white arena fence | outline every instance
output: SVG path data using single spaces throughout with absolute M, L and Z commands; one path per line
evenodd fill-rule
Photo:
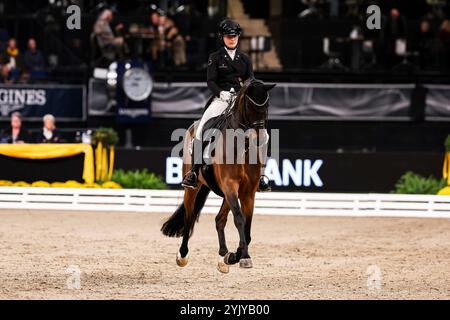
M 302 216 L 343 216 L 364 217 L 368 216 L 387 217 L 415 217 L 450 218 L 450 196 L 422 195 L 370 194 L 325 193 L 281 192 L 272 192 L 268 193 L 257 193 L 255 204 L 255 214 Z M 183 200 L 183 190 L 152 190 L 51 188 L 0 187 L 0 209 L 72 210 L 83 211 L 109 211 L 163 213 L 173 213 Z M 223 200 L 211 192 L 202 213 L 217 214 Z

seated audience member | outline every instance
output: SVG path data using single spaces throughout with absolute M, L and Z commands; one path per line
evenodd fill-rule
M 419 61 L 421 69 L 426 69 L 430 68 L 433 64 L 436 58 L 434 57 L 435 53 L 435 42 L 436 44 L 435 37 L 436 37 L 434 33 L 431 29 L 430 21 L 425 19 L 420 22 L 418 32 L 416 36 L 416 48 L 420 54 Z
M 438 57 L 440 61 L 440 64 L 446 72 L 450 70 L 449 56 L 450 54 L 450 21 L 449 19 L 445 19 L 440 25 L 437 37 L 438 53 Z
M 397 56 L 397 41 L 401 39 L 406 39 L 408 30 L 407 23 L 405 16 L 396 8 L 392 8 L 390 11 L 389 16 L 387 17 L 385 26 L 381 29 L 380 36 L 381 37 L 380 42 L 382 45 L 381 51 L 382 53 L 381 58 L 383 65 L 390 69 L 396 65 L 401 61 L 401 57 Z
M 166 45 L 170 52 L 171 59 L 174 65 L 178 66 L 186 64 L 186 54 L 185 41 L 183 37 L 179 32 L 178 28 L 175 25 L 172 19 L 167 18 L 165 21 L 165 33 Z
M 7 71 L 6 66 L 9 62 L 9 58 L 6 54 L 6 51 L 2 48 L 0 48 L 0 83 L 4 82 L 8 79 L 9 75 L 9 74 Z
M 4 57 L 0 60 L 3 60 L 2 68 L 1 72 L 2 74 L 2 78 L 6 81 L 4 82 L 9 82 L 10 78 L 12 72 L 19 69 L 20 60 L 21 58 L 19 49 L 17 47 L 17 43 L 15 39 L 11 38 L 8 43 L 2 55 Z
M 150 23 L 149 32 L 153 34 L 155 38 L 152 42 L 151 40 L 150 49 L 151 57 L 153 61 L 153 62 L 157 62 L 159 49 L 161 43 L 160 39 L 159 26 L 159 19 L 160 15 L 157 11 L 153 11 L 150 16 Z
M 30 142 L 30 135 L 27 129 L 22 126 L 22 118 L 20 113 L 14 112 L 11 116 L 11 127 L 2 133 L 3 142 L 8 143 L 18 144 Z
M 115 36 L 112 29 L 110 25 L 114 18 L 113 13 L 110 9 L 105 9 L 99 16 L 94 26 L 93 33 L 94 33 L 99 47 L 102 53 L 103 57 L 109 61 L 112 61 L 119 57 L 123 56 L 124 44 L 124 37 Z M 118 24 L 115 29 L 118 31 L 123 28 L 123 24 Z
M 157 61 L 158 67 L 165 67 L 174 65 L 178 66 L 186 64 L 186 52 L 184 39 L 175 25 L 173 20 L 167 17 L 163 12 L 159 12 L 158 31 L 153 47 L 152 54 L 153 61 Z
M 26 53 L 25 51 L 24 59 L 24 63 L 25 67 L 28 72 L 43 70 L 45 66 L 45 62 L 44 57 L 42 53 L 38 48 L 37 50 L 37 44 L 35 39 L 31 37 L 28 41 L 28 47 Z
M 55 118 L 52 114 L 48 114 L 43 117 L 43 128 L 37 142 L 40 143 L 57 143 L 61 142 L 61 139 L 58 130 L 56 130 L 55 122 Z

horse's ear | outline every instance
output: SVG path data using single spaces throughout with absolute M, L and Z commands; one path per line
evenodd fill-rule
M 276 85 L 277 84 L 266 84 L 265 83 L 264 88 L 267 92 L 273 89 Z

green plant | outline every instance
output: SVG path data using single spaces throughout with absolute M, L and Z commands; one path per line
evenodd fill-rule
M 446 151 L 450 151 L 450 134 L 449 134 L 446 139 L 444 144 L 445 148 Z
M 92 139 L 92 145 L 96 145 L 101 142 L 103 146 L 107 147 L 110 146 L 116 146 L 119 141 L 118 135 L 116 131 L 114 129 L 110 128 L 100 128 L 94 132 Z
M 439 190 L 446 186 L 446 181 L 442 179 L 437 179 L 431 175 L 427 178 L 409 171 L 402 176 L 398 181 L 395 186 L 395 190 L 391 192 L 398 194 L 437 194 Z
M 168 188 L 163 179 L 163 178 L 148 171 L 147 169 L 130 171 L 126 171 L 119 169 L 115 170 L 112 176 L 112 181 L 113 181 L 119 184 L 124 188 L 133 189 L 166 189 Z

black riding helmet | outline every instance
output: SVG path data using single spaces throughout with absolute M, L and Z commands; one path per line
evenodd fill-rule
M 225 35 L 233 36 L 237 36 L 241 35 L 242 31 L 242 29 L 240 25 L 236 22 L 228 18 L 222 21 L 219 25 L 219 36 L 221 40 Z

